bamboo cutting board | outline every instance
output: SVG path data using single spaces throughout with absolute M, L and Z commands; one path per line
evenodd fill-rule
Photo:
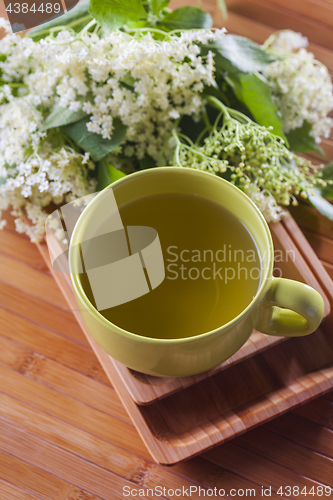
M 148 449 L 157 463 L 172 464 L 196 455 L 284 412 L 332 388 L 333 384 L 333 331 L 325 326 L 306 338 L 286 339 L 264 336 L 256 332 L 253 339 L 231 359 L 209 372 L 198 376 L 179 379 L 166 379 L 136 374 L 111 358 L 94 340 L 86 328 L 77 309 L 74 295 L 68 275 L 54 271 L 50 264 L 47 247 L 44 243 L 39 248 L 85 335 L 117 392 Z M 315 262 L 309 245 L 305 246 L 301 239 L 303 256 L 295 243 L 302 234 L 290 216 L 293 239 L 288 233 L 288 227 L 278 223 L 271 226 L 275 249 L 294 250 L 296 258 L 284 264 L 284 276 L 303 281 L 314 287 L 323 295 L 325 303 L 325 316 L 329 317 L 333 286 L 329 290 L 330 300 L 324 292 L 320 282 L 327 280 L 327 273 L 316 256 Z M 316 268 L 317 278 L 312 274 L 306 260 L 307 256 Z

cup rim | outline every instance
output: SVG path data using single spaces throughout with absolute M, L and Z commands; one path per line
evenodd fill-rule
M 83 211 L 75 225 L 69 246 L 69 251 L 68 255 L 70 278 L 77 297 L 86 309 L 99 323 L 108 328 L 112 325 L 113 332 L 131 340 L 142 343 L 155 344 L 174 344 L 191 342 L 215 335 L 229 328 L 234 325 L 244 317 L 260 298 L 265 291 L 267 281 L 272 274 L 274 261 L 273 243 L 272 238 L 267 222 L 259 209 L 247 195 L 237 187 L 224 179 L 208 172 L 187 168 L 183 168 L 176 166 L 163 166 L 132 173 L 114 182 L 98 193 Z M 134 176 L 155 175 L 159 172 L 166 172 L 164 171 L 182 172 L 187 171 L 189 174 L 209 176 L 217 182 L 223 182 L 225 186 L 233 191 L 239 196 L 245 198 L 263 225 L 267 239 L 267 249 L 268 264 L 262 270 L 261 282 L 255 295 L 250 303 L 234 318 L 228 322 L 212 330 L 190 337 L 183 337 L 171 339 L 150 337 L 128 331 L 118 326 L 107 319 L 96 309 L 93 307 L 84 290 L 78 273 L 73 273 L 72 268 L 73 248 L 72 241 L 74 241 L 82 220 L 86 209 L 96 203 L 106 189 L 111 189 L 121 183 L 127 182 Z

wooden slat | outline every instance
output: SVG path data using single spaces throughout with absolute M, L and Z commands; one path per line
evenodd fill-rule
M 244 491 L 248 490 L 248 496 L 250 496 L 250 490 L 255 492 L 255 494 L 252 493 L 252 498 L 261 498 L 261 484 L 252 479 L 248 479 L 230 470 L 229 467 L 222 468 L 201 457 L 199 457 L 188 461 L 174 465 L 171 469 L 188 477 L 195 477 L 198 482 L 205 487 L 214 490 L 215 486 L 218 489 L 223 488 L 227 494 L 225 498 L 235 498 L 234 493 L 231 497 L 228 493 L 236 488 Z M 273 500 L 281 500 L 281 496 L 276 495 L 274 491 L 270 497 Z M 223 453 L 224 446 L 223 445 L 216 449 L 220 451 L 218 453 Z M 206 473 L 208 469 L 209 474 Z M 203 493 L 201 497 L 203 499 Z
M 327 457 L 333 459 L 333 433 L 320 425 L 310 421 L 306 418 L 301 417 L 293 411 L 264 425 L 263 428 L 266 428 L 278 435 L 286 438 L 290 442 L 295 442 L 304 448 L 313 450 L 317 453 Z M 313 457 L 313 461 L 316 462 L 316 457 Z
M 80 373 L 109 385 L 109 381 L 95 356 L 89 347 L 80 344 L 53 331 L 47 329 L 9 311 L 0 308 L 1 335 L 16 342 L 40 355 L 44 356 Z
M 68 312 L 69 308 L 64 298 L 59 292 L 59 290 L 53 278 L 47 273 L 37 270 L 26 264 L 15 260 L 2 254 L 0 260 L 0 271 L 1 281 L 15 287 L 32 296 L 47 301 Z
M 309 403 L 306 407 L 307 408 L 301 407 L 294 410 L 296 414 L 302 416 L 305 418 L 323 426 L 333 431 L 333 403 L 324 398 L 319 398 L 314 401 Z
M 28 491 L 28 494 L 34 494 L 40 498 L 47 500 L 67 500 L 70 485 L 57 477 L 46 472 L 32 465 L 29 460 L 23 460 L 14 456 L 6 450 L 3 450 L 1 439 L 3 434 L 3 429 L 1 425 L 0 430 L 0 478 L 8 482 L 13 485 L 15 489 L 23 489 Z M 12 445 L 16 445 L 17 437 L 13 436 L 13 441 Z
M 305 204 L 301 204 L 296 207 L 290 207 L 289 209 L 292 215 L 302 230 L 306 229 L 315 233 L 323 235 L 326 238 L 333 239 L 333 221 L 332 221 L 325 217 L 321 216 L 315 208 Z
M 313 274 L 319 282 L 330 304 L 331 312 L 333 309 L 333 284 L 331 276 L 327 272 L 325 268 L 318 258 L 314 250 L 309 246 L 308 241 L 302 233 L 300 233 L 299 228 L 291 215 L 283 219 L 282 224 L 297 247 L 300 253 L 304 258 Z
M 332 50 L 333 48 L 333 42 L 331 26 L 309 18 L 301 16 L 296 13 L 273 4 L 264 0 L 248 0 L 244 1 L 234 0 L 228 0 L 227 5 L 230 11 L 237 13 L 243 16 L 260 22 L 276 30 L 287 29 L 291 29 L 295 31 L 299 31 L 316 43 Z
M 237 438 L 233 441 L 234 444 L 258 454 L 274 463 L 292 470 L 298 470 L 302 468 L 303 474 L 307 477 L 321 484 L 331 485 L 330 477 L 333 471 L 333 463 L 331 459 L 290 441 L 290 440 L 272 433 L 263 429 L 258 429 Z
M 26 374 L 31 378 L 48 386 L 53 389 L 73 398 L 77 400 L 77 393 L 83 392 L 80 401 L 101 411 L 118 417 L 127 420 L 127 415 L 119 400 L 111 387 L 101 383 L 94 379 L 83 375 L 62 365 L 36 353 L 0 336 L 0 362 L 20 373 Z M 71 380 L 71 385 L 68 384 L 68 380 Z
M 53 446 L 41 439 L 29 433 L 25 433 L 20 429 L 4 422 L 3 421 L 0 430 L 0 449 L 14 456 L 19 454 L 22 460 L 28 462 L 42 474 L 46 472 L 49 476 L 53 475 L 61 485 L 64 495 L 69 493 L 68 483 L 70 483 L 78 489 L 82 489 L 90 493 L 98 498 L 108 500 L 112 491 L 112 498 L 123 499 L 123 490 L 117 476 L 104 469 L 84 460 L 57 447 Z M 131 486 L 132 483 L 122 479 L 123 486 Z M 51 500 L 62 498 L 57 491 Z
M 274 464 L 266 458 L 260 456 L 253 452 L 237 446 L 232 443 L 226 443 L 222 448 L 214 449 L 203 454 L 204 458 L 210 461 L 214 464 L 240 474 L 258 483 L 267 487 L 272 486 L 272 491 L 277 492 L 280 487 L 291 486 L 298 486 L 301 488 L 307 487 L 309 489 L 313 486 L 317 486 L 318 483 L 306 477 L 301 476 L 292 470 L 277 464 Z M 299 498 L 299 496 L 290 496 L 289 498 Z
M 1 496 L 2 500 L 40 500 L 41 498 L 40 496 L 36 496 L 20 488 L 18 488 L 9 483 L 6 482 L 2 480 L 0 480 L 0 486 Z
M 77 426 L 85 431 L 121 446 L 124 439 L 128 439 L 131 443 L 130 449 L 135 452 L 150 456 L 143 448 L 141 441 L 136 431 L 130 423 L 93 408 L 80 401 L 71 398 L 63 394 L 37 382 L 27 376 L 10 369 L 0 364 L 0 380 L 6 380 L 6 385 L 4 389 L 2 386 L 2 391 L 57 418 L 64 420 L 72 425 Z M 26 363 L 21 370 L 28 375 L 27 371 L 34 361 L 33 357 L 31 361 Z
M 7 396 L 0 394 L 0 406 L 5 409 L 4 419 L 13 425 L 22 428 L 39 436 L 53 444 L 95 463 L 134 483 L 139 487 L 145 484 L 149 477 L 149 488 L 157 486 L 179 488 L 183 486 L 187 488 L 192 484 L 199 484 L 208 488 L 215 487 L 222 488 L 231 487 L 236 482 L 241 487 L 253 488 L 259 486 L 251 481 L 245 480 L 227 471 L 219 477 L 208 463 L 200 459 L 182 464 L 170 469 L 166 469 L 148 462 L 123 449 L 116 447 L 95 436 L 90 436 L 76 427 L 72 427 L 59 420 L 54 420 L 52 416 L 40 412 Z M 198 495 L 193 494 L 192 498 L 199 498 Z
M 284 256 L 275 265 L 282 272 L 284 277 L 297 280 L 308 284 L 316 289 L 323 296 L 325 304 L 325 318 L 329 315 L 331 306 L 333 306 L 333 285 L 331 280 L 294 221 L 290 216 L 286 224 L 272 224 L 271 228 L 275 249 Z M 120 363 L 113 361 L 114 366 L 134 401 L 139 404 L 147 404 L 167 396 L 175 392 L 198 382 L 224 369 L 229 369 L 233 364 L 241 362 L 247 358 L 282 341 L 282 338 L 265 336 L 259 332 L 254 332 L 246 344 L 236 353 L 224 363 L 205 374 L 200 374 L 196 376 L 179 378 L 163 378 L 153 377 L 138 373 L 128 369 Z M 73 296 L 72 286 L 68 275 L 54 272 L 49 262 L 49 267 L 68 301 L 75 306 L 75 300 Z M 39 248 L 43 256 L 47 259 L 47 253 L 45 245 L 40 245 Z M 80 324 L 85 329 L 81 316 L 75 313 Z M 108 364 L 104 364 L 104 369 L 108 374 Z M 53 245 L 57 245 L 56 240 Z
M 42 271 L 49 272 L 48 268 L 44 261 L 40 260 L 40 255 L 36 246 L 37 245 L 26 245 L 26 240 L 22 238 L 22 236 L 15 232 L 4 229 L 1 233 L 1 246 L 0 250 L 1 254 L 5 253 L 6 255 L 11 257 L 21 262 L 28 264 L 33 267 Z M 21 247 L 22 244 L 25 244 L 25 252 L 22 254 Z
M 298 0 L 267 0 L 266 4 L 269 2 L 278 6 L 282 7 L 288 11 L 294 12 L 298 16 L 300 14 L 305 17 L 318 21 L 324 24 L 328 24 L 333 26 L 333 3 L 325 1 L 319 0 L 302 0 L 301 2 Z

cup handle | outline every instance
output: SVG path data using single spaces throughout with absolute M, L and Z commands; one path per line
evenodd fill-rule
M 311 287 L 300 282 L 283 278 L 273 278 L 270 287 L 259 308 L 257 320 L 255 322 L 254 327 L 259 331 L 266 334 L 275 336 L 294 337 L 307 335 L 313 332 L 317 329 L 323 318 L 324 310 L 324 303 L 323 299 L 319 293 Z

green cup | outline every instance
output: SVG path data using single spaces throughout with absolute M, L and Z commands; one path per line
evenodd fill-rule
M 83 240 L 94 219 L 94 214 L 107 214 L 103 193 L 98 194 L 82 213 L 74 228 L 69 251 L 69 263 L 71 278 L 80 312 L 88 329 L 99 345 L 114 358 L 130 368 L 140 372 L 156 376 L 189 376 L 210 370 L 232 356 L 248 340 L 254 328 L 267 335 L 290 337 L 307 335 L 316 330 L 322 320 L 324 311 L 324 303 L 320 294 L 310 287 L 302 283 L 282 278 L 273 278 L 274 253 L 271 235 L 267 224 L 259 210 L 243 192 L 228 182 L 211 174 L 195 170 L 176 167 L 161 167 L 132 174 L 112 184 L 111 188 L 116 192 L 118 208 L 146 196 L 172 193 L 195 194 L 201 198 L 208 199 L 229 210 L 244 224 L 255 240 L 261 259 L 262 269 L 261 282 L 256 294 L 248 306 L 234 319 L 214 330 L 192 337 L 172 339 L 161 339 L 142 336 L 125 330 L 108 321 L 91 303 L 85 292 L 80 279 L 80 244 Z

